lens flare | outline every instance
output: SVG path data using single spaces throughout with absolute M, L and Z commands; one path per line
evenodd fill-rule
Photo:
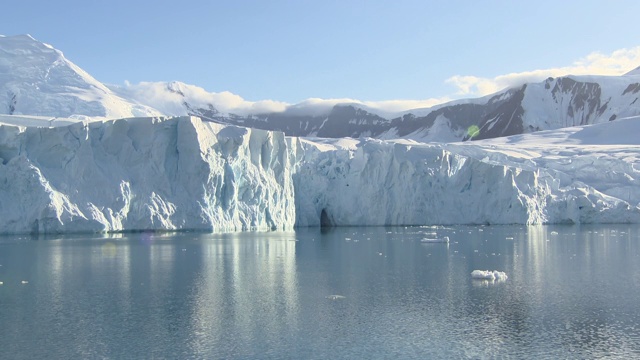
M 468 134 L 469 138 L 472 138 L 478 136 L 480 133 L 480 128 L 476 125 L 471 125 L 468 129 Z

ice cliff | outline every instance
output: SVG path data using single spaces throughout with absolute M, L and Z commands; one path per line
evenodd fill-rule
M 293 227 L 295 216 L 290 160 L 284 136 L 279 133 L 206 123 L 195 117 L 167 118 L 134 118 L 102 122 L 80 123 L 57 127 L 19 127 L 7 125 L 0 126 L 0 233 L 45 232 L 157 230 L 193 229 L 202 230 L 283 229 Z
M 319 139 L 287 138 L 281 133 L 204 122 L 195 117 L 173 118 L 134 118 L 99 122 L 60 124 L 56 127 L 0 125 L 0 233 L 163 230 L 204 230 L 291 229 L 295 226 L 344 225 L 514 224 L 563 223 L 640 222 L 640 187 L 638 162 L 640 150 L 636 140 L 622 141 L 619 134 L 638 134 L 640 122 L 634 119 L 558 132 L 474 143 L 424 144 L 405 140 L 385 141 L 370 139 Z M 619 139 L 606 145 L 601 139 Z
M 369 139 L 353 141 L 350 145 L 334 144 L 327 139 L 320 143 L 302 140 L 299 144 L 302 159 L 294 177 L 296 196 L 297 224 L 301 226 L 326 224 L 349 225 L 507 224 L 580 223 L 617 223 L 640 222 L 640 184 L 637 157 L 640 153 L 639 147 L 628 147 L 616 154 L 600 148 L 591 153 L 587 150 L 564 149 L 544 155 L 515 149 L 505 145 L 500 147 L 462 143 L 448 144 L 414 144 L 406 142 L 387 142 Z

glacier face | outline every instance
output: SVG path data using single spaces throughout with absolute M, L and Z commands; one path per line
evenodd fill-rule
M 0 126 L 0 233 L 101 232 L 109 231 L 182 230 L 230 231 L 254 229 L 291 229 L 295 226 L 344 225 L 517 224 L 564 223 L 640 223 L 640 146 L 630 137 L 625 145 L 584 144 L 586 138 L 599 139 L 608 134 L 615 138 L 625 133 L 637 133 L 640 122 L 634 119 L 556 133 L 471 143 L 419 143 L 407 140 L 285 138 L 281 133 L 204 122 L 194 116 L 173 118 L 134 118 L 48 127 Z
M 283 134 L 203 122 L 195 117 L 170 118 L 134 118 L 102 122 L 80 123 L 55 128 L 0 126 L 0 228 L 1 233 L 45 232 L 157 230 L 207 230 L 288 229 L 293 227 L 295 216 L 289 154 Z
M 625 155 L 605 157 L 600 151 L 575 159 L 575 152 L 560 157 L 555 154 L 536 159 L 508 155 L 493 148 L 470 144 L 412 144 L 405 142 L 390 142 L 368 139 L 355 142 L 349 146 L 334 146 L 302 141 L 299 145 L 303 158 L 294 175 L 296 194 L 297 225 L 302 226 L 319 226 L 322 221 L 337 225 L 423 225 L 446 224 L 532 224 L 555 223 L 623 223 L 640 221 L 640 182 L 636 180 L 640 174 L 637 164 L 630 163 Z M 618 171 L 612 174 L 601 170 L 612 168 Z

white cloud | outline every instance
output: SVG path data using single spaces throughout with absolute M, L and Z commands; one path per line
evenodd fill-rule
M 549 77 L 556 77 L 568 75 L 621 75 L 637 67 L 640 63 L 640 46 L 634 48 L 617 50 L 609 54 L 603 54 L 599 52 L 594 52 L 568 66 L 556 68 L 529 71 L 500 75 L 493 78 L 485 78 L 473 76 L 464 76 L 456 75 L 449 78 L 444 82 L 454 85 L 458 90 L 456 94 L 464 96 L 484 96 L 509 87 L 513 87 L 521 85 L 527 82 L 536 82 L 541 81 Z
M 200 87 L 179 82 L 141 82 L 137 84 L 131 84 L 127 80 L 123 86 L 113 86 L 112 90 L 140 103 L 154 108 L 167 115 L 184 115 L 186 110 L 183 104 L 185 100 L 194 108 L 208 108 L 210 104 L 223 113 L 233 113 L 241 115 L 270 112 L 280 112 L 285 110 L 288 104 L 272 100 L 252 101 L 245 100 L 240 96 L 227 91 L 219 92 L 209 92 Z

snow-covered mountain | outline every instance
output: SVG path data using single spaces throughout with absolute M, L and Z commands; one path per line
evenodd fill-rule
M 214 121 L 270 130 L 282 131 L 291 136 L 312 136 L 336 138 L 347 137 L 371 137 L 384 139 L 405 138 L 426 141 L 446 142 L 466 140 L 472 137 L 476 140 L 527 133 L 573 126 L 601 123 L 640 114 L 640 76 L 633 73 L 623 76 L 570 76 L 548 79 L 543 82 L 525 84 L 520 87 L 506 90 L 483 98 L 455 101 L 428 109 L 411 110 L 393 117 L 384 117 L 352 104 L 337 104 L 325 114 L 307 115 L 289 111 L 245 116 L 219 114 L 213 105 L 204 108 L 189 106 L 189 100 L 185 97 L 184 104 L 190 114 Z M 472 126 L 475 132 L 468 132 Z
M 372 137 L 382 139 L 406 138 L 426 142 L 451 142 L 471 139 L 469 128 L 475 129 L 474 140 L 484 139 L 580 125 L 595 124 L 632 116 L 640 115 L 640 76 L 632 73 L 624 76 L 567 76 L 524 85 L 481 98 L 454 101 L 427 109 L 417 109 L 394 115 L 378 113 L 359 104 L 348 103 L 322 107 L 288 106 L 277 112 L 260 112 L 256 109 L 251 113 L 239 114 L 221 110 L 214 100 L 207 104 L 202 89 L 177 82 L 145 84 L 142 90 L 139 86 L 127 92 L 135 96 L 136 101 L 142 102 L 146 98 L 165 99 L 160 105 L 167 114 L 178 115 L 184 112 L 211 121 L 267 130 L 281 131 L 290 136 L 309 136 L 335 138 L 348 137 Z
M 37 115 L 53 117 L 89 117 L 112 118 L 138 116 L 158 116 L 162 113 L 147 106 L 141 105 L 119 97 L 103 84 L 96 80 L 83 70 L 65 58 L 62 53 L 51 46 L 38 41 L 27 35 L 0 37 L 0 114 L 16 114 Z
M 145 98 L 164 99 L 162 103 L 155 101 L 167 114 L 178 115 L 184 112 L 211 121 L 267 130 L 281 131 L 290 136 L 309 136 L 335 138 L 348 137 L 370 137 L 382 139 L 406 138 L 426 142 L 451 142 L 472 139 L 477 140 L 573 126 L 601 123 L 632 116 L 640 115 L 640 76 L 632 72 L 623 76 L 570 76 L 548 79 L 539 83 L 530 83 L 481 98 L 460 100 L 425 109 L 410 110 L 399 114 L 383 114 L 359 104 L 347 103 L 320 108 L 301 105 L 287 106 L 278 111 L 262 112 L 256 109 L 249 113 L 240 114 L 231 112 L 217 105 L 219 99 L 212 99 L 208 104 L 201 88 L 177 82 L 147 84 L 129 89 L 128 93 L 135 96 L 135 101 L 142 102 Z M 128 92 L 123 89 L 112 87 L 115 91 Z M 470 133 L 469 128 L 475 129 L 475 133 Z
M 139 116 L 172 116 L 195 115 L 205 120 L 260 129 L 281 131 L 290 136 L 345 137 L 372 137 L 382 139 L 406 138 L 422 141 L 450 142 L 469 139 L 471 133 L 475 140 L 581 125 L 601 123 L 640 114 L 640 67 L 622 76 L 568 76 L 548 79 L 538 83 L 530 83 L 481 98 L 454 101 L 427 109 L 419 109 L 393 114 L 385 113 L 354 102 L 308 101 L 293 105 L 272 101 L 249 102 L 230 92 L 212 93 L 199 87 L 178 82 L 158 82 L 119 86 L 102 84 L 65 58 L 61 52 L 26 35 L 0 38 L 0 114 L 19 114 L 58 117 L 89 117 L 116 118 Z
M 76 123 L 51 127 L 0 126 L 0 233 L 157 230 L 204 230 L 291 229 L 295 226 L 344 225 L 526 224 L 555 223 L 640 223 L 640 118 L 623 119 L 603 124 L 465 143 L 419 143 L 407 140 L 285 138 L 282 133 L 204 122 L 195 117 L 176 118 L 144 118 Z

